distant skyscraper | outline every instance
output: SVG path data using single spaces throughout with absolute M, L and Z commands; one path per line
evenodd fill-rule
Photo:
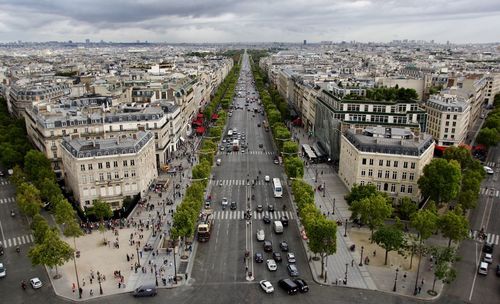
M 303 45 L 306 45 L 307 44 L 307 40 L 303 40 Z
M 90 39 L 86 39 L 85 42 L 87 44 L 91 43 L 90 42 Z

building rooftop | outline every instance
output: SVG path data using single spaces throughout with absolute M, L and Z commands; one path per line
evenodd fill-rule
M 433 95 L 426 103 L 426 105 L 432 108 L 445 112 L 465 112 L 469 107 L 469 103 L 467 103 L 465 99 L 459 96 L 454 95 L 444 94 L 443 96 L 439 95 Z
M 61 143 L 64 149 L 65 149 L 76 158 L 98 157 L 101 156 L 116 155 L 131 154 L 138 153 L 148 142 L 154 138 L 152 132 L 147 132 L 139 131 L 131 137 L 95 140 L 71 139 L 69 137 L 65 137 Z
M 348 129 L 345 134 L 345 138 L 360 151 L 374 153 L 395 154 L 413 156 L 419 156 L 427 150 L 434 142 L 432 136 L 426 133 L 414 133 L 408 129 L 396 128 L 372 127 L 363 129 Z

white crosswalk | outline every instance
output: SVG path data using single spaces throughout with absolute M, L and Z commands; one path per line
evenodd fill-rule
M 7 198 L 0 198 L 0 204 L 12 203 L 15 202 L 15 198 L 13 197 L 9 197 Z
M 238 180 L 234 179 L 236 180 L 210 180 L 209 183 L 215 185 L 220 186 L 218 185 L 227 186 L 246 186 L 247 184 L 246 180 Z M 258 180 L 256 184 L 257 186 L 268 185 L 271 183 L 267 182 L 266 182 L 262 180 Z M 250 180 L 250 186 L 252 182 Z
M 2 180 L 4 179 L 0 180 L 0 185 L 9 185 L 10 183 L 10 181 L 8 180 Z
M 485 165 L 491 168 L 494 168 L 496 165 L 496 163 L 494 162 L 486 162 Z
M 6 248 L 18 246 L 34 242 L 34 238 L 32 234 L 28 234 L 30 235 L 25 235 L 17 237 L 13 237 L 5 240 L 3 244 L 4 248 Z
M 492 197 L 500 197 L 500 190 L 493 189 L 489 188 L 481 188 L 480 190 L 480 194 L 482 195 L 486 195 Z
M 213 218 L 216 220 L 240 220 L 244 219 L 244 211 L 237 210 L 231 211 L 233 210 L 227 210 L 225 211 L 215 211 L 213 214 Z M 293 213 L 289 211 L 284 211 L 264 212 L 258 213 L 260 212 L 253 211 L 252 215 L 252 219 L 256 219 L 260 220 L 265 216 L 263 215 L 268 215 L 271 220 L 279 220 L 281 216 L 286 215 L 290 221 L 293 219 Z
M 485 241 L 488 243 L 498 245 L 500 240 L 500 235 L 491 233 L 488 233 L 487 232 Z M 478 230 L 474 230 L 469 232 L 469 237 L 472 239 L 477 239 L 479 234 L 479 232 Z
M 273 155 L 276 153 L 272 151 L 268 151 L 264 152 L 259 150 L 254 150 L 256 151 L 245 150 L 245 152 L 241 152 L 241 150 L 239 153 L 254 155 Z M 238 155 L 238 153 L 229 153 L 229 155 Z M 221 154 L 225 154 L 227 153 L 226 151 L 222 151 Z

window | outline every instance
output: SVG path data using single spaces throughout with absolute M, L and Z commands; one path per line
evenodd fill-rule
M 76 129 L 74 129 L 74 133 L 78 133 L 78 130 Z
M 381 183 L 377 183 L 377 190 L 380 191 L 381 191 Z
M 408 168 L 408 162 L 404 162 L 403 164 L 403 168 L 406 168 L 404 169 Z
M 411 169 L 415 169 L 416 165 L 415 161 L 414 163 L 413 161 L 411 164 Z
M 402 175 L 402 180 L 406 180 L 407 176 L 407 172 L 403 172 Z
M 449 130 L 448 128 L 444 128 L 446 129 L 443 131 L 447 133 Z
M 119 179 L 119 172 L 115 172 L 115 173 L 114 176 L 115 174 L 115 179 Z
M 123 166 L 126 167 L 128 166 L 128 164 L 127 160 L 124 160 L 123 162 Z
M 83 184 L 87 183 L 87 176 L 86 175 L 82 175 L 81 178 Z
M 102 163 L 98 163 L 98 169 L 103 169 L 103 167 Z
M 414 173 L 410 173 L 409 176 L 409 180 L 414 180 L 415 174 Z
M 363 158 L 362 160 L 362 164 L 365 165 L 366 165 L 366 158 Z
M 135 160 L 130 160 L 130 164 L 131 166 L 135 166 Z
M 379 166 L 383 166 L 383 160 L 379 160 Z
M 374 164 L 374 160 L 372 159 L 369 160 L 369 165 L 373 165 Z
M 136 175 L 135 170 L 131 170 L 131 177 L 135 177 Z
M 128 171 L 124 171 L 124 178 L 128 178 L 129 176 L 129 175 Z
M 373 169 L 369 169 L 368 172 L 368 176 L 371 177 L 373 176 Z
M 389 160 L 386 161 L 386 166 L 389 167 L 390 167 L 391 163 L 391 161 Z
M 394 192 L 396 191 L 396 184 L 391 184 L 391 190 L 389 191 Z
M 397 171 L 393 171 L 392 175 L 392 179 L 397 179 Z
M 104 174 L 103 173 L 99 173 L 99 179 L 100 181 L 104 181 Z
M 378 170 L 378 176 L 377 174 L 378 178 L 382 178 L 382 174 L 383 174 L 382 170 Z
M 405 185 L 401 185 L 400 190 L 401 193 L 405 193 L 405 189 L 406 191 L 405 187 L 406 189 Z
M 364 180 L 363 182 L 362 180 L 360 183 L 361 186 L 364 186 L 365 184 Z
M 81 166 L 81 171 L 85 171 L 85 166 L 83 163 Z
M 398 161 L 394 161 L 393 163 L 393 167 L 397 168 L 398 166 Z
M 453 120 L 456 120 L 457 119 L 457 115 L 454 115 L 453 118 Z
M 388 179 L 390 175 L 390 171 L 385 171 L 385 178 Z
M 107 180 L 111 180 L 112 178 L 111 172 L 107 172 Z
M 412 185 L 408 185 L 408 190 L 407 188 L 408 191 L 406 192 L 411 194 L 413 192 L 413 188 Z
M 361 176 L 366 176 L 366 171 L 364 170 L 361 171 Z
M 106 168 L 108 168 L 109 170 L 110 166 L 110 162 L 106 162 Z
M 117 168 L 118 166 L 118 161 L 114 161 L 113 164 L 114 168 Z
M 93 170 L 93 165 L 92 164 L 88 164 L 88 170 Z

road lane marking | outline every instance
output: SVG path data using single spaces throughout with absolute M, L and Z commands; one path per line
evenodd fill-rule
M 474 290 L 475 284 L 477 278 L 478 272 L 477 270 L 479 266 L 478 246 L 478 243 L 475 243 L 475 251 L 476 257 L 475 259 L 476 263 L 476 268 L 473 280 L 471 287 L 470 293 L 469 296 L 469 301 L 471 301 Z
M 2 225 L 1 224 L 1 220 L 0 223 L 0 230 L 2 237 L 2 244 L 5 244 L 6 241 Z

